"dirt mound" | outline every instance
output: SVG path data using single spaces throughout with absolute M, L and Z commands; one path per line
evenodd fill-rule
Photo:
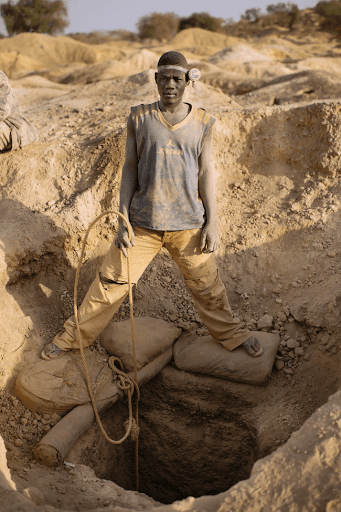
M 30 33 L 24 33 L 13 37 L 0 39 L 0 53 L 11 52 L 15 51 L 38 62 L 42 65 L 49 67 L 56 65 L 61 65 L 70 64 L 76 62 L 83 62 L 89 64 L 93 63 L 97 61 L 97 52 L 92 46 L 78 42 L 65 36 L 58 37 L 54 37 L 42 34 Z
M 341 98 L 341 88 L 339 75 L 323 71 L 313 71 L 309 70 L 280 77 L 268 82 L 268 84 L 254 91 L 247 96 L 239 96 L 237 101 L 242 105 L 260 104 L 264 105 L 283 104 L 287 104 L 301 102 L 311 102 L 312 100 L 332 98 Z
M 173 49 L 181 52 L 185 51 L 190 52 L 195 55 L 202 55 L 204 56 L 209 55 L 229 45 L 239 43 L 240 39 L 230 36 L 209 31 L 199 28 L 190 28 L 180 31 L 168 44 L 168 49 Z
M 130 70 L 130 74 L 142 71 L 148 69 L 157 67 L 157 63 L 159 59 L 158 55 L 155 53 L 146 49 L 143 49 L 127 57 L 122 60 L 127 66 Z
M 105 80 L 110 80 L 122 77 L 131 74 L 131 67 L 124 62 L 120 61 L 110 60 L 103 63 L 96 64 L 87 66 L 83 68 L 74 70 L 70 74 L 62 75 L 57 81 L 62 84 L 85 84 L 97 82 Z
M 341 75 L 341 58 L 325 57 L 311 57 L 306 59 L 301 60 L 296 66 L 300 69 L 321 70 L 331 72 L 329 73 L 337 74 Z
M 158 59 L 158 56 L 153 52 L 147 50 L 147 49 L 143 49 L 119 61 L 112 60 L 75 70 L 71 73 L 63 76 L 58 79 L 59 82 L 63 84 L 83 84 L 92 83 L 104 80 L 109 80 L 123 77 L 131 75 L 131 74 L 152 68 L 156 68 Z
M 4 52 L 0 51 L 0 68 L 9 78 L 18 77 L 24 75 L 33 70 L 40 70 L 43 66 L 41 63 L 16 51 Z
M 51 88 L 58 89 L 62 91 L 69 90 L 69 89 L 62 85 L 58 84 L 43 77 L 39 75 L 31 75 L 15 80 L 11 80 L 11 85 L 15 88 Z
M 19 79 L 10 81 L 15 95 L 24 109 L 48 100 L 64 95 L 70 90 L 70 86 L 58 84 L 40 76 L 41 75 L 32 75 Z
M 255 50 L 250 46 L 243 44 L 239 44 L 230 46 L 214 54 L 209 57 L 208 61 L 216 65 L 225 61 L 251 62 L 256 61 L 270 61 L 271 58 Z
M 198 46 L 207 47 L 222 47 L 238 43 L 240 40 L 237 38 L 198 28 L 189 28 L 179 32 L 170 42 L 170 45 L 177 47 L 200 47 Z
M 0 55 L 10 53 L 14 60 L 14 55 L 21 59 L 23 66 L 21 69 L 19 61 L 16 70 L 17 72 L 23 69 L 29 69 L 34 70 L 43 67 L 48 67 L 67 65 L 75 63 L 80 63 L 91 64 L 110 59 L 119 59 L 127 57 L 136 50 L 133 43 L 124 45 L 125 50 L 114 45 L 91 45 L 79 42 L 66 36 L 54 37 L 42 34 L 32 33 L 24 33 L 13 37 L 5 38 L 0 40 Z

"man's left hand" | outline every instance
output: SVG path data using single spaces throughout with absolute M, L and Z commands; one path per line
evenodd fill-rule
M 215 251 L 217 249 L 218 245 L 218 234 L 217 229 L 215 225 L 206 224 L 202 230 L 200 246 L 201 251 L 204 253 L 211 253 Z

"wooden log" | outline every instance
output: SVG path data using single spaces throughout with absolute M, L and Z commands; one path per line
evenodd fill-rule
M 37 447 L 33 451 L 33 455 L 38 462 L 51 467 L 58 466 L 63 460 L 73 445 L 83 433 L 87 431 L 94 423 L 95 417 L 92 404 L 88 404 L 77 406 L 60 420 L 41 440 Z M 172 359 L 172 346 L 169 349 L 139 370 L 137 375 L 139 387 L 141 387 L 157 375 Z M 103 412 L 113 405 L 121 398 L 125 396 L 124 392 L 118 389 L 116 385 L 112 384 L 109 389 L 104 390 L 106 396 L 111 398 L 101 399 L 100 395 L 96 401 L 99 414 Z M 133 371 L 128 374 L 133 376 Z

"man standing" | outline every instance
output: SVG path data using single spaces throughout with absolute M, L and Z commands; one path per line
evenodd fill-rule
M 122 171 L 120 195 L 120 212 L 130 221 L 134 235 L 130 242 L 127 228 L 120 218 L 115 240 L 108 253 L 78 312 L 78 317 L 84 346 L 89 346 L 104 328 L 118 309 L 128 292 L 125 256 L 129 247 L 132 282 L 136 283 L 145 269 L 163 246 L 167 249 L 181 270 L 201 319 L 214 340 L 230 351 L 240 346 L 251 356 L 259 356 L 263 352 L 260 343 L 233 316 L 217 267 L 214 253 L 218 243 L 216 206 L 211 158 L 212 127 L 215 121 L 204 109 L 199 109 L 183 101 L 183 96 L 193 74 L 188 71 L 187 61 L 182 54 L 170 51 L 160 57 L 155 78 L 161 100 L 151 104 L 132 107 L 127 126 L 126 158 Z M 64 351 L 79 348 L 74 317 L 70 317 L 64 324 L 65 331 L 59 334 L 47 345 L 42 353 L 43 359 L 53 359 L 62 355 Z

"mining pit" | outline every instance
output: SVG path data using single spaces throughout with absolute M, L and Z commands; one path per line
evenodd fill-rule
M 0 245 L 1 393 L 0 494 L 4 512 L 18 510 L 39 512 L 95 510 L 215 511 L 230 512 L 265 510 L 333 512 L 341 509 L 341 483 L 340 306 L 341 302 L 340 159 L 341 92 L 333 88 L 329 96 L 321 73 L 313 73 L 316 95 L 295 90 L 296 81 L 309 75 L 295 76 L 292 88 L 283 89 L 284 80 L 273 83 L 275 73 L 286 76 L 303 69 L 322 69 L 333 54 L 333 69 L 337 71 L 340 49 L 321 36 L 314 42 L 284 38 L 279 41 L 291 51 L 301 52 L 294 63 L 267 60 L 269 88 L 277 84 L 283 94 L 277 102 L 263 91 L 228 96 L 226 76 L 217 89 L 208 77 L 187 91 L 187 100 L 206 108 L 217 120 L 214 131 L 212 164 L 215 168 L 220 241 L 217 258 L 233 312 L 251 329 L 279 334 L 281 343 L 270 381 L 264 386 L 254 386 L 177 370 L 173 363 L 166 366 L 153 380 L 141 387 L 139 457 L 139 493 L 135 489 L 135 445 L 130 440 L 116 447 L 107 444 L 95 424 L 77 440 L 60 467 L 45 467 L 36 461 L 31 452 L 60 418 L 28 411 L 14 395 L 14 382 L 21 369 L 39 360 L 41 351 L 72 313 L 73 286 L 82 240 L 91 221 L 104 210 L 117 208 L 121 166 L 124 158 L 125 125 L 130 105 L 156 100 L 153 63 L 161 47 L 142 49 L 133 45 L 127 49 L 119 78 L 111 75 L 116 65 L 101 62 L 73 69 L 76 63 L 48 66 L 35 43 L 58 44 L 58 39 L 28 33 L 31 42 L 21 46 L 35 49 L 46 69 L 39 74 L 20 72 L 11 82 L 31 121 L 40 129 L 40 141 L 24 149 L 0 154 Z M 205 331 L 178 269 L 166 251 L 162 250 L 145 271 L 134 291 L 134 315 L 159 317 L 186 330 Z M 91 231 L 81 276 L 79 300 L 83 297 L 115 234 L 115 221 L 107 217 Z M 122 434 L 128 406 L 123 400 L 101 415 L 108 434 L 117 440 Z M 211 57 L 178 37 L 173 46 L 210 72 L 222 56 Z M 233 87 L 241 83 L 241 72 L 264 78 L 264 60 L 238 63 L 238 47 L 232 60 L 224 60 L 224 66 L 240 70 Z M 264 52 L 274 42 L 272 36 L 254 42 L 255 50 Z M 126 300 L 112 321 L 128 319 L 129 306 Z M 205 47 L 205 31 L 187 30 L 188 42 L 197 36 Z M 90 351 L 105 359 L 107 354 L 97 340 Z

